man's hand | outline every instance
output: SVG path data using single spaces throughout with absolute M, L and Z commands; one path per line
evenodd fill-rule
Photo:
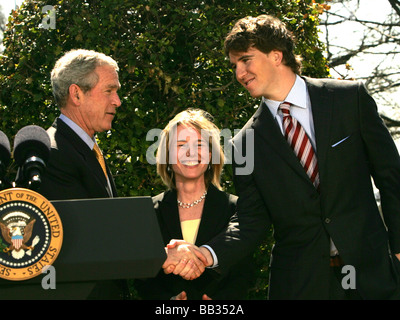
M 206 258 L 207 262 L 205 265 L 207 267 L 212 266 L 214 261 L 210 251 L 205 247 L 198 247 L 193 245 L 193 249 L 194 247 L 197 251 L 198 250 L 196 254 L 197 255 L 201 254 Z M 173 248 L 180 244 L 189 244 L 183 240 L 180 240 L 172 239 L 168 245 L 167 244 L 167 248 Z
M 163 265 L 164 272 L 168 274 L 173 272 L 175 275 L 179 275 L 188 280 L 192 280 L 200 276 L 204 271 L 207 264 L 207 259 L 197 246 L 188 243 L 182 240 L 171 240 L 170 245 L 169 243 L 165 249 L 167 254 L 167 258 Z
M 395 255 L 400 262 L 400 253 L 396 254 Z
M 187 295 L 185 291 L 182 291 L 182 292 L 175 296 L 170 299 L 172 300 L 187 300 Z

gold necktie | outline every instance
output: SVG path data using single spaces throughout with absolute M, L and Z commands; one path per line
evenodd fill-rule
M 96 143 L 95 143 L 93 148 L 94 154 L 95 152 L 96 157 L 100 164 L 106 177 L 107 177 L 106 165 L 105 164 L 104 158 L 101 151 Z

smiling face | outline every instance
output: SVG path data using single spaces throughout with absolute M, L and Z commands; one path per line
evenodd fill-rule
M 278 70 L 281 59 L 281 54 L 277 51 L 272 51 L 267 54 L 262 52 L 254 47 L 250 47 L 246 52 L 232 52 L 229 54 L 230 62 L 239 83 L 245 87 L 254 98 L 258 98 L 263 96 L 267 98 L 272 98 L 277 90 L 279 90 L 278 81 Z
M 187 127 L 181 124 L 177 126 L 176 137 L 172 137 L 171 143 L 170 154 L 172 169 L 174 171 L 176 183 L 191 180 L 204 179 L 204 174 L 207 168 L 211 158 L 211 153 L 209 150 L 209 142 L 203 137 L 199 131 L 191 127 Z
M 116 110 L 121 104 L 117 91 L 120 87 L 120 85 L 117 72 L 110 66 L 105 65 L 96 67 L 95 72 L 98 77 L 98 82 L 93 88 L 85 93 L 81 91 L 79 95 L 80 104 L 77 110 L 78 114 L 79 124 L 89 136 L 93 136 L 97 132 L 103 132 L 111 129 Z

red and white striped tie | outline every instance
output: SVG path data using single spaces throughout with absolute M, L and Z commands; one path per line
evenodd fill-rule
M 283 102 L 279 107 L 283 114 L 283 127 L 285 136 L 289 144 L 292 148 L 300 161 L 311 181 L 318 190 L 319 186 L 319 176 L 317 160 L 315 153 L 310 140 L 306 133 L 304 129 L 298 121 L 290 115 L 290 110 L 291 104 L 287 102 Z

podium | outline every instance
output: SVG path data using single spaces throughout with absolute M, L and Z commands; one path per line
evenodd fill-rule
M 121 279 L 133 279 L 155 277 L 166 258 L 165 250 L 152 201 L 150 197 L 128 197 L 126 198 L 115 198 L 51 201 L 61 219 L 63 227 L 63 241 L 61 250 L 53 265 L 56 272 L 56 289 L 43 289 L 41 284 L 44 274 L 28 280 L 18 281 L 12 281 L 0 279 L 0 299 L 86 299 L 96 283 Z

